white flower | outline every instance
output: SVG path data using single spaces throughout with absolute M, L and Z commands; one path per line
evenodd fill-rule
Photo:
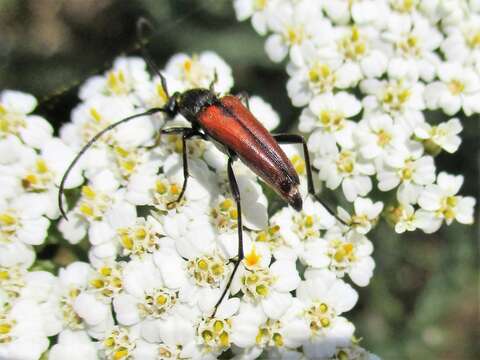
M 0 358 L 7 359 L 35 360 L 39 359 L 43 352 L 47 350 L 49 342 L 43 326 L 44 324 L 40 307 L 33 300 L 27 299 L 21 299 L 11 304 L 2 300 L 0 307 L 0 318 L 2 321 L 2 330 L 0 336 Z
M 406 141 L 408 137 L 408 132 L 401 126 L 395 123 L 391 116 L 383 113 L 373 113 L 363 118 L 360 122 L 353 135 L 359 147 L 359 151 L 363 158 L 374 160 L 377 163 L 383 161 L 383 159 L 390 152 L 393 147 L 398 146 Z
M 112 242 L 116 233 L 116 229 L 127 226 L 134 223 L 136 218 L 136 211 L 135 207 L 124 200 L 123 192 L 118 190 L 119 184 L 110 171 L 104 170 L 96 175 L 92 180 L 91 185 L 87 185 L 83 186 L 81 191 L 82 195 L 74 209 L 67 214 L 69 220 L 62 219 L 58 227 L 67 240 L 73 243 L 77 243 L 88 233 L 91 244 L 95 246 L 103 244 L 106 248 L 97 249 L 103 254 L 98 253 L 97 256 L 104 257 L 112 256 L 116 253 Z
M 360 89 L 367 95 L 363 100 L 363 104 L 365 111 L 369 113 L 377 111 L 385 112 L 394 117 L 401 116 L 410 117 L 412 112 L 423 110 L 425 106 L 423 98 L 424 86 L 419 82 L 413 82 L 402 79 L 394 79 L 386 80 L 368 79 L 361 82 Z
M 480 43 L 479 39 L 480 31 L 480 18 L 477 9 L 477 13 L 473 12 L 469 13 L 469 16 L 466 18 L 456 26 L 452 26 L 446 27 L 447 37 L 441 46 L 441 49 L 448 61 L 469 64 L 473 62 L 475 58 L 480 52 Z
M 353 231 L 344 234 L 337 228 L 333 228 L 326 233 L 324 237 L 316 241 L 311 242 L 307 244 L 305 254 L 303 257 L 306 264 L 313 267 L 306 270 L 305 275 L 323 271 L 327 269 L 332 272 L 339 278 L 343 278 L 347 273 L 354 283 L 359 286 L 367 286 L 373 274 L 375 264 L 371 256 L 373 249 L 372 243 L 364 236 Z
M 231 70 L 227 63 L 214 52 L 206 51 L 196 55 L 191 56 L 182 53 L 174 55 L 167 63 L 165 69 L 166 73 L 182 82 L 183 90 L 194 88 L 208 88 L 215 78 L 215 72 L 217 75 L 217 80 L 214 84 L 214 90 L 219 93 L 228 93 L 233 85 L 233 79 Z
M 293 349 L 299 347 L 308 337 L 309 329 L 306 321 L 301 317 L 302 311 L 302 303 L 295 298 L 286 313 L 278 319 L 271 319 L 267 317 L 260 306 L 242 302 L 239 314 L 232 318 L 232 342 L 250 354 L 260 354 L 263 350 L 270 349 L 275 349 L 282 352 L 289 349 Z
M 385 53 L 377 46 L 380 42 L 379 37 L 380 35 L 378 29 L 372 26 L 358 26 L 355 25 L 346 27 L 338 27 L 334 28 L 336 41 L 339 51 L 344 59 L 345 63 L 342 67 L 352 67 L 352 73 L 357 74 L 361 71 L 365 77 L 380 77 L 387 70 L 388 59 Z M 326 3 L 333 3 L 333 1 Z
M 437 66 L 437 74 L 440 80 L 430 83 L 425 90 L 425 99 L 428 109 L 435 109 L 440 108 L 448 115 L 453 115 L 462 109 L 467 116 L 469 116 L 474 113 L 480 112 L 480 79 L 478 74 L 472 68 L 463 66 L 459 63 L 443 63 Z
M 432 156 L 423 156 L 423 148 L 419 143 L 411 142 L 394 149 L 384 158 L 384 162 L 377 170 L 378 188 L 382 191 L 388 191 L 400 185 L 398 189 L 397 196 L 398 200 L 403 203 L 415 203 L 421 190 L 423 185 L 431 184 L 435 179 L 435 166 Z
M 72 112 L 72 122 L 67 124 L 61 128 L 60 134 L 62 139 L 66 143 L 79 148 L 84 145 L 90 140 L 99 132 L 115 122 L 142 111 L 135 109 L 134 104 L 123 97 L 93 97 L 78 105 Z M 120 126 L 101 137 L 87 153 L 83 162 L 90 167 L 96 168 L 109 166 L 101 161 L 98 165 L 99 159 L 100 149 L 105 150 L 105 145 L 119 146 L 126 148 L 142 145 L 149 142 L 154 134 L 154 127 L 149 117 L 141 117 Z
M 473 224 L 473 209 L 476 202 L 474 198 L 469 196 L 465 197 L 456 195 L 463 183 L 463 175 L 455 176 L 442 172 L 438 175 L 436 184 L 429 185 L 422 191 L 419 197 L 418 202 L 421 207 L 429 213 L 422 213 L 429 218 L 438 228 L 441 224 L 443 219 L 449 226 L 455 220 L 464 224 Z
M 291 51 L 291 61 L 286 69 L 291 77 L 287 83 L 287 90 L 294 106 L 304 106 L 316 95 L 331 91 L 338 88 L 343 89 L 347 88 L 355 84 L 361 79 L 362 75 L 360 69 L 352 64 L 343 65 L 342 59 L 334 47 L 316 48 L 312 44 L 308 43 Z
M 270 256 L 264 252 L 259 251 L 259 245 L 255 243 L 245 248 L 245 257 L 234 278 L 231 287 L 231 293 L 234 295 L 241 290 L 244 295 L 245 300 L 254 304 L 259 304 L 268 318 L 279 319 L 287 310 L 291 304 L 293 296 L 289 293 L 297 288 L 300 278 L 295 266 L 295 261 L 289 260 L 278 260 L 274 262 L 269 266 L 270 260 Z
M 151 319 L 164 318 L 175 309 L 178 299 L 178 292 L 174 289 L 170 289 L 165 286 L 160 271 L 155 265 L 151 256 L 145 256 L 142 260 L 131 260 L 125 267 L 123 273 L 123 292 L 114 298 L 113 304 L 117 320 L 121 325 L 130 326 L 140 323 L 144 319 Z
M 114 359 L 131 358 L 136 347 L 136 344 L 140 337 L 140 329 L 138 326 L 130 327 L 113 326 L 105 332 L 101 342 L 98 343 L 99 359 Z
M 25 144 L 35 148 L 39 147 L 52 136 L 53 130 L 52 126 L 44 119 L 35 115 L 29 115 L 35 108 L 37 104 L 37 100 L 32 96 L 28 94 L 16 91 L 6 90 L 0 93 L 0 139 L 4 138 L 10 134 L 20 137 Z
M 142 84 L 148 81 L 150 77 L 146 70 L 146 63 L 142 58 L 134 57 L 120 57 L 115 60 L 112 69 L 102 76 L 95 76 L 87 80 L 85 84 L 80 88 L 79 97 L 84 101 L 91 98 L 98 98 L 102 96 L 117 97 L 122 97 L 131 101 L 134 103 L 138 102 L 135 92 Z
M 196 325 L 196 336 L 199 349 L 202 354 L 202 359 L 214 359 L 231 346 L 232 318 L 238 310 L 240 304 L 240 300 L 235 298 L 227 300 L 220 305 L 214 317 L 203 317 Z
M 132 176 L 127 186 L 127 191 L 125 197 L 128 201 L 136 205 L 145 205 L 149 204 L 153 206 L 157 209 L 164 212 L 181 212 L 187 214 L 192 214 L 200 212 L 207 212 L 208 205 L 211 199 L 211 193 L 209 185 L 212 181 L 211 174 L 206 165 L 202 160 L 188 158 L 189 173 L 190 175 L 185 193 L 180 202 L 176 201 L 180 194 L 184 180 L 182 159 L 176 154 L 172 154 L 163 162 L 163 173 L 157 175 L 155 172 L 138 172 Z
M 284 2 L 268 18 L 268 27 L 274 33 L 266 39 L 265 47 L 267 54 L 273 61 L 278 62 L 282 61 L 288 53 L 289 49 L 293 51 L 303 44 L 310 41 L 317 42 L 321 42 L 330 27 L 329 21 L 323 18 L 319 6 L 312 2 L 308 1 L 301 1 L 294 4 Z
M 381 360 L 377 355 L 373 354 L 362 348 L 358 344 L 352 343 L 351 345 L 347 346 L 338 347 L 335 352 L 335 354 L 331 357 L 319 359 L 322 360 L 326 360 L 339 359 L 347 357 L 347 359 L 364 360 Z
M 117 238 L 123 250 L 119 253 L 123 256 L 130 256 L 130 259 L 141 258 L 147 254 L 150 254 L 159 249 L 165 242 L 163 237 L 165 233 L 161 224 L 153 213 L 146 218 L 138 217 L 133 224 L 129 224 L 129 226 L 123 226 L 117 229 Z
M 320 129 L 324 133 L 329 133 L 333 135 L 338 144 L 345 148 L 351 148 L 354 146 L 353 139 L 353 131 L 356 127 L 355 123 L 346 119 L 357 115 L 362 109 L 361 103 L 353 96 L 345 92 L 339 92 L 334 95 L 331 93 L 327 93 L 317 96 L 311 100 L 309 107 L 302 112 L 300 119 L 299 130 L 303 132 L 311 132 L 316 129 Z
M 355 215 L 351 215 L 343 209 L 339 208 L 339 216 L 352 228 L 357 232 L 361 234 L 367 234 L 376 223 L 380 214 L 383 209 L 383 203 L 379 201 L 374 203 L 371 199 L 367 198 L 357 198 L 354 202 Z
M 433 126 L 425 122 L 426 123 L 419 124 L 415 131 L 416 136 L 425 142 L 425 145 L 428 149 L 429 142 L 443 149 L 449 153 L 453 153 L 456 152 L 461 143 L 461 139 L 458 135 L 462 130 L 462 126 L 458 118 L 454 118 L 446 122 L 440 123 L 439 125 Z
M 441 63 L 437 69 L 437 74 L 440 80 L 433 82 L 426 87 L 425 92 L 425 99 L 428 109 L 435 109 L 440 108 L 448 115 L 453 115 L 462 109 L 467 116 L 480 111 L 478 103 L 480 99 L 480 79 L 477 73 L 471 68 L 465 67 L 458 63 Z
M 10 267 L 13 266 L 21 266 L 27 268 L 31 266 L 35 260 L 36 254 L 31 245 L 26 244 L 22 242 L 8 242 L 0 245 L 0 266 Z
M 297 290 L 297 297 L 303 302 L 304 306 L 303 317 L 307 320 L 310 330 L 309 342 L 304 343 L 303 348 L 306 355 L 315 358 L 319 358 L 333 355 L 337 346 L 345 346 L 349 344 L 354 331 L 353 325 L 340 315 L 344 312 L 351 310 L 357 301 L 358 296 L 351 286 L 336 278 L 334 274 L 328 271 L 314 272 L 313 276 L 308 278 L 300 284 Z
M 309 254 L 305 247 L 310 241 L 314 241 L 322 236 L 323 230 L 330 229 L 334 225 L 335 221 L 334 217 L 319 203 L 307 197 L 304 202 L 302 211 L 298 212 L 288 207 L 282 209 L 271 218 L 271 223 L 278 226 L 278 234 L 281 235 L 281 241 L 285 243 L 283 249 L 279 249 L 275 254 L 278 259 L 294 259 L 298 256 L 305 256 Z
M 235 0 L 233 3 L 237 18 L 239 21 L 243 21 L 251 17 L 251 22 L 254 29 L 261 35 L 265 35 L 267 32 L 267 26 L 268 20 L 271 15 L 272 11 L 277 8 L 282 3 L 276 0 Z
M 47 235 L 47 230 L 50 225 L 48 219 L 42 216 L 42 209 L 32 206 L 25 197 L 21 197 L 9 203 L 0 201 L 0 242 L 2 245 L 16 242 L 21 242 L 30 245 L 38 245 L 43 243 Z
M 413 17 L 395 16 L 390 16 L 387 29 L 382 35 L 383 39 L 392 44 L 395 53 L 390 56 L 394 58 L 390 60 L 389 67 L 389 76 L 398 78 L 406 76 L 412 79 L 420 78 L 426 81 L 430 81 L 434 78 L 436 65 L 440 62 L 440 58 L 433 52 L 439 47 L 442 40 L 442 34 L 434 27 L 432 27 L 428 20 L 418 15 Z
M 332 145 L 332 139 L 315 131 L 309 139 L 309 147 L 314 153 L 313 165 L 319 169 L 319 175 L 320 179 L 326 181 L 326 186 L 331 189 L 335 189 L 342 184 L 342 189 L 345 196 L 348 201 L 353 201 L 359 196 L 365 196 L 372 190 L 372 183 L 369 175 L 375 174 L 375 169 L 373 165 L 361 158 L 355 150 L 343 149 L 340 150 L 334 143 Z
M 417 229 L 417 228 L 422 230 L 426 233 L 430 233 L 435 232 L 442 223 L 438 224 L 438 222 L 432 221 L 430 214 L 422 209 L 416 210 L 412 205 L 408 204 L 401 204 L 401 203 L 396 206 L 388 209 L 390 218 L 393 222 L 395 231 L 400 234 L 406 231 L 413 231 Z
M 330 0 L 322 3 L 324 9 L 329 17 L 335 22 L 339 24 L 345 24 L 351 19 L 357 24 L 362 24 L 371 23 L 376 24 L 385 20 L 381 18 L 384 16 L 388 6 L 383 1 L 367 0 L 362 0 L 349 3 L 342 0 Z
M 194 325 L 191 320 L 177 314 L 165 319 L 160 319 L 149 322 L 143 324 L 145 328 L 141 339 L 137 339 L 135 349 L 131 352 L 135 359 L 154 360 L 160 359 L 162 360 L 170 358 L 176 359 L 189 358 L 200 360 L 202 355 L 200 352 L 196 343 Z
M 178 290 L 178 296 L 180 301 L 191 306 L 197 305 L 203 313 L 210 314 L 221 296 L 223 288 L 233 268 L 229 263 L 227 255 L 217 248 L 214 241 L 213 232 L 198 230 L 203 227 L 199 224 L 197 231 L 189 232 L 173 241 L 174 245 L 178 250 L 166 247 L 161 249 L 154 254 L 155 262 L 161 273 L 167 287 Z M 196 229 L 192 226 L 191 230 Z
M 57 218 L 60 214 L 57 203 L 58 189 L 62 176 L 75 155 L 74 151 L 57 138 L 52 138 L 42 145 L 41 150 L 41 154 L 30 158 L 24 162 L 24 169 L 19 175 L 19 181 L 21 182 L 23 189 L 27 194 L 23 195 L 30 204 L 30 206 L 41 209 L 41 213 L 52 219 Z M 79 186 L 83 181 L 79 168 L 74 168 L 65 184 L 65 188 L 68 189 Z
M 12 199 L 25 192 L 20 179 L 25 170 L 25 164 L 31 162 L 36 156 L 35 150 L 21 143 L 20 138 L 10 135 L 4 139 L 0 139 L 0 200 L 8 200 Z
M 49 351 L 48 360 L 62 360 L 66 358 L 74 360 L 94 360 L 98 359 L 97 354 L 97 350 L 95 344 L 88 336 L 85 332 L 66 330 L 59 334 L 57 342 Z

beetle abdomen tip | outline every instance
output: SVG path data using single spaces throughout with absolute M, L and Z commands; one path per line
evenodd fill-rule
M 303 203 L 301 195 L 297 188 L 296 187 L 289 193 L 288 197 L 288 201 L 291 206 L 297 211 L 301 211 L 303 206 Z

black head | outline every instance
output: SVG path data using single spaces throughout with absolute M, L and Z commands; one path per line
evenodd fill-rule
M 182 115 L 191 122 L 195 122 L 197 117 L 198 113 L 206 107 L 214 104 L 218 102 L 217 96 L 211 91 L 207 89 L 202 89 L 199 88 L 188 90 L 182 93 L 175 93 L 168 102 L 166 106 L 167 107 L 176 113 L 180 113 Z M 170 104 L 173 100 L 174 104 Z

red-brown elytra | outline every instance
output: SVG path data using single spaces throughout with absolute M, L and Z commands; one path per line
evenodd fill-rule
M 228 291 L 236 271 L 244 256 L 242 233 L 242 218 L 240 194 L 231 163 L 238 158 L 253 171 L 297 211 L 302 210 L 302 200 L 299 188 L 299 177 L 293 165 L 279 145 L 296 143 L 302 144 L 306 165 L 308 192 L 318 200 L 338 220 L 343 223 L 315 193 L 307 145 L 302 136 L 295 134 L 279 134 L 273 135 L 253 116 L 248 107 L 248 97 L 244 94 L 236 96 L 230 95 L 219 97 L 213 90 L 216 77 L 208 89 L 204 88 L 191 89 L 181 93 L 177 92 L 170 96 L 165 78 L 156 66 L 144 47 L 141 34 L 144 27 L 149 24 L 143 18 L 138 21 L 139 44 L 147 63 L 160 78 L 163 89 L 168 99 L 164 107 L 156 108 L 125 118 L 110 125 L 95 135 L 79 152 L 67 169 L 59 186 L 58 201 L 61 214 L 67 219 L 63 206 L 63 190 L 68 174 L 86 150 L 105 133 L 122 124 L 136 118 L 162 112 L 172 119 L 179 113 L 190 122 L 191 127 L 174 127 L 160 130 L 160 134 L 181 134 L 183 147 L 182 153 L 184 180 L 181 192 L 175 202 L 180 201 L 185 192 L 189 178 L 187 141 L 193 137 L 200 137 L 205 140 L 214 140 L 228 156 L 227 172 L 232 194 L 236 203 L 238 218 L 237 224 L 238 238 L 238 254 L 233 261 L 234 266 L 222 294 L 215 307 L 215 311 Z

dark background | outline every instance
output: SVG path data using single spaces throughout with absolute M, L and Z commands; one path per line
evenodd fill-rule
M 28 1 L 0 0 L 0 89 L 17 89 L 34 94 L 41 101 L 38 111 L 47 117 L 56 127 L 69 120 L 70 111 L 77 102 L 77 86 L 90 76 L 105 71 L 117 55 L 124 54 L 135 54 L 135 21 L 140 15 L 151 19 L 156 28 L 149 46 L 157 63 L 162 67 L 171 55 L 178 52 L 190 53 L 213 49 L 232 66 L 235 80 L 235 91 L 246 90 L 250 93 L 260 95 L 272 104 L 282 117 L 281 131 L 294 128 L 300 111 L 291 106 L 285 88 L 287 77 L 284 70 L 285 64 L 275 65 L 269 61 L 263 50 L 264 40 L 255 33 L 248 22 L 240 23 L 236 21 L 230 1 L 222 0 L 158 0 L 125 1 L 103 0 L 32 0 Z M 372 283 L 365 289 L 359 289 L 360 302 L 348 316 L 357 327 L 357 335 L 363 338 L 361 344 L 385 359 L 478 359 L 480 355 L 478 225 L 466 226 L 455 224 L 432 235 L 416 232 L 398 236 L 384 222 L 369 236 L 376 246 L 374 256 L 377 266 Z M 462 147 L 455 155 L 442 154 L 435 159 L 439 169 L 466 176 L 462 194 L 478 197 L 479 131 L 479 117 L 460 117 L 464 127 Z M 432 114 L 435 122 L 439 115 Z

